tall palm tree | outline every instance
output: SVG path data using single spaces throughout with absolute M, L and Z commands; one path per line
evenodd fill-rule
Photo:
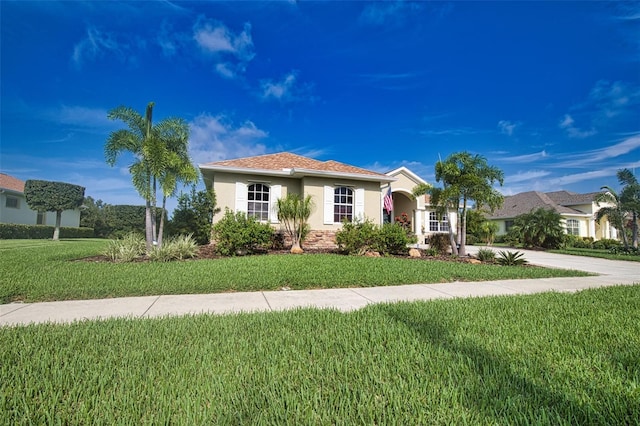
M 164 224 L 164 212 L 166 197 L 174 194 L 178 181 L 193 182 L 197 181 L 197 173 L 190 161 L 187 153 L 189 129 L 184 119 L 168 118 L 154 126 L 152 119 L 154 103 L 150 102 L 147 107 L 144 117 L 130 107 L 120 106 L 110 111 L 107 116 L 113 120 L 121 120 L 127 125 L 128 129 L 117 130 L 110 135 L 105 146 L 105 157 L 108 164 L 114 166 L 120 154 L 128 151 L 136 158 L 129 168 L 134 186 L 145 201 L 145 232 L 147 253 L 151 250 L 154 241 L 161 245 L 161 232 L 156 232 L 156 221 L 157 187 L 159 183 L 163 194 L 163 207 L 161 221 L 161 231 Z
M 488 165 L 486 158 L 464 151 L 450 155 L 445 161 L 440 160 L 436 163 L 435 172 L 436 181 L 443 182 L 447 201 L 455 200 L 458 214 L 460 230 L 458 235 L 459 245 L 458 253 L 461 257 L 466 255 L 466 215 L 470 202 L 474 201 L 477 206 L 486 206 L 493 210 L 502 204 L 503 196 L 492 187 L 496 182 L 502 185 L 504 178 L 503 172 L 495 166 Z
M 596 220 L 600 221 L 603 217 L 608 216 L 615 226 L 622 234 L 623 242 L 626 248 L 630 247 L 628 241 L 625 229 L 625 219 L 629 217 L 630 219 L 632 231 L 632 246 L 638 248 L 638 220 L 640 216 L 640 183 L 632 172 L 628 169 L 622 169 L 617 171 L 617 177 L 619 182 L 622 187 L 619 194 L 611 188 L 607 186 L 600 188 L 605 191 L 597 196 L 595 200 L 598 205 L 605 202 L 611 204 L 600 209 L 596 214 Z

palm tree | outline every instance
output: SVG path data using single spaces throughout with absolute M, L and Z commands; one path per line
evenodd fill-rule
M 147 107 L 144 117 L 131 108 L 123 106 L 118 107 L 108 112 L 108 117 L 113 120 L 121 120 L 127 125 L 128 129 L 117 130 L 110 135 L 105 146 L 105 155 L 107 163 L 113 167 L 119 155 L 125 152 L 131 153 L 135 159 L 129 168 L 134 186 L 145 201 L 145 232 L 147 253 L 151 250 L 154 241 L 161 245 L 162 229 L 164 225 L 164 212 L 166 197 L 174 194 L 178 181 L 191 182 L 197 181 L 197 172 L 188 157 L 187 149 L 189 130 L 185 120 L 174 118 L 168 118 L 154 126 L 152 120 L 154 103 L 150 102 Z M 163 205 L 160 232 L 156 230 L 156 221 L 157 187 L 159 183 L 163 193 Z
M 286 232 L 290 237 L 292 241 L 291 253 L 302 253 L 301 243 L 305 235 L 308 231 L 308 227 L 307 222 L 313 210 L 313 204 L 311 195 L 307 195 L 304 199 L 297 194 L 289 193 L 286 197 L 277 199 L 277 214 L 278 220 L 284 222 Z
M 625 248 L 629 249 L 629 244 L 625 229 L 625 218 L 631 217 L 632 237 L 632 246 L 638 248 L 638 219 L 640 215 L 640 184 L 632 172 L 628 169 L 622 169 L 617 172 L 618 181 L 623 186 L 619 194 L 607 185 L 600 188 L 605 191 L 595 197 L 596 204 L 607 203 L 611 205 L 600 208 L 594 218 L 599 221 L 606 216 L 622 234 L 623 243 Z
M 435 168 L 436 181 L 444 183 L 443 196 L 448 204 L 454 200 L 458 217 L 459 231 L 458 235 L 459 245 L 458 253 L 461 257 L 466 255 L 466 215 L 470 202 L 474 201 L 477 207 L 486 206 L 493 210 L 502 204 L 503 196 L 492 187 L 496 182 L 502 185 L 504 178 L 503 172 L 496 167 L 488 165 L 486 158 L 463 151 L 451 155 L 443 161 L 437 161 Z

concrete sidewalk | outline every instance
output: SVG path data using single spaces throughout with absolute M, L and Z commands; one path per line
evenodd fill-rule
M 332 289 L 180 295 L 171 295 L 33 303 L 16 303 L 0 305 L 0 326 L 48 322 L 65 323 L 88 319 L 103 319 L 116 317 L 144 318 L 206 313 L 218 314 L 240 312 L 277 311 L 302 307 L 332 308 L 344 311 L 351 311 L 373 303 L 503 295 L 529 294 L 549 291 L 572 292 L 590 288 L 618 285 L 640 284 L 640 263 L 608 260 L 520 250 L 531 264 L 549 267 L 587 271 L 599 275 L 589 277 L 522 280 L 506 280 L 486 282 L 458 282 L 439 284 L 424 284 L 363 288 Z M 477 253 L 478 247 L 467 247 L 470 254 Z

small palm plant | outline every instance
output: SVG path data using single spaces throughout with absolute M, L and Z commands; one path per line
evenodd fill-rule
M 285 197 L 277 200 L 277 216 L 280 221 L 284 223 L 286 234 L 291 238 L 292 244 L 291 253 L 302 253 L 301 244 L 308 232 L 308 226 L 307 222 L 313 209 L 312 197 L 309 195 L 302 199 L 299 194 L 290 193 Z
M 500 265 L 505 266 L 521 266 L 527 264 L 528 262 L 524 257 L 524 253 L 518 251 L 514 252 L 508 251 L 499 251 L 496 260 Z

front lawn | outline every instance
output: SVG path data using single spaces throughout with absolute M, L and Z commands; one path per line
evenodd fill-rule
M 640 256 L 636 255 L 616 253 L 612 253 L 608 250 L 598 249 L 576 248 L 565 248 L 567 249 L 549 250 L 549 252 L 553 253 L 574 255 L 601 258 L 612 260 L 633 261 L 640 262 Z
M 104 240 L 77 240 L 55 241 L 40 240 L 0 241 L 0 302 L 24 301 L 28 302 L 168 294 L 184 294 L 238 291 L 277 290 L 286 287 L 295 289 L 353 287 L 365 287 L 421 283 L 436 283 L 458 281 L 484 281 L 504 279 L 539 278 L 589 275 L 583 272 L 535 267 L 507 267 L 486 264 L 478 265 L 455 262 L 419 260 L 404 258 L 372 258 L 329 254 L 283 255 L 263 255 L 163 263 L 151 262 L 115 263 L 82 261 L 75 259 L 96 256 L 108 242 Z
M 635 425 L 640 417 L 640 286 L 619 286 L 570 294 L 560 293 L 373 305 L 352 313 L 310 309 L 281 312 L 136 320 L 116 319 L 60 325 L 48 324 L 0 328 L 0 417 L 5 424 L 272 424 L 276 425 L 322 424 L 430 424 L 476 424 Z

